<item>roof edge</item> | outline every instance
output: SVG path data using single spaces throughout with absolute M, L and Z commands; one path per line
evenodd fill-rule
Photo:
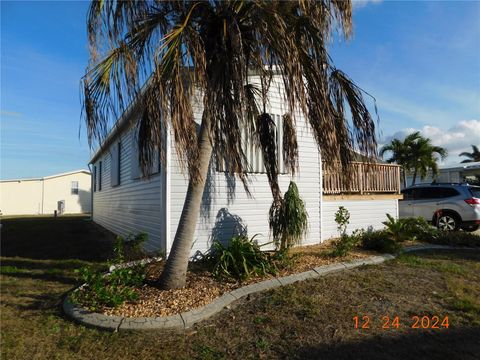
M 10 182 L 29 181 L 37 181 L 46 180 L 58 177 L 66 176 L 71 175 L 77 173 L 85 173 L 89 175 L 91 175 L 91 171 L 84 169 L 78 169 L 80 170 L 76 170 L 58 174 L 51 175 L 43 177 L 35 178 L 26 178 L 10 179 L 0 180 L 0 182 Z

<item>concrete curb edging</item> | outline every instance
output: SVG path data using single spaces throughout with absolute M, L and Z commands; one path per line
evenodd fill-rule
M 148 317 L 134 318 L 114 316 L 109 316 L 99 313 L 95 313 L 70 302 L 67 295 L 63 302 L 63 310 L 67 316 L 84 325 L 113 331 L 124 330 L 152 330 L 156 329 L 173 330 L 180 330 L 188 328 L 201 321 L 206 319 L 219 312 L 234 302 L 245 296 L 301 281 L 320 277 L 332 273 L 367 265 L 379 264 L 397 257 L 399 255 L 384 254 L 351 261 L 337 263 L 316 267 L 311 270 L 283 277 L 275 278 L 244 286 L 224 294 L 205 306 L 178 314 L 165 317 Z M 446 246 L 442 245 L 418 245 L 403 249 L 404 254 L 416 251 L 437 250 L 472 250 L 476 248 Z M 74 291 L 84 286 L 84 284 Z

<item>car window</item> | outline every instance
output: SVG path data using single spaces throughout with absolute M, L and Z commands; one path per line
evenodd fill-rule
M 408 190 L 403 190 L 402 192 L 403 196 L 403 200 L 412 200 L 413 198 L 413 189 L 406 189 Z
M 444 198 L 453 197 L 459 195 L 459 193 L 456 189 L 452 188 L 441 188 L 441 197 Z
M 480 187 L 469 187 L 470 192 L 472 193 L 473 197 L 478 198 L 480 198 Z
M 439 188 L 429 187 L 431 188 L 419 188 L 415 189 L 414 194 L 414 199 L 417 200 L 424 200 L 433 199 L 441 197 L 441 193 Z

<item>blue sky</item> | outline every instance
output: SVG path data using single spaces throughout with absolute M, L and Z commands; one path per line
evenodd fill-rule
M 382 142 L 394 136 L 402 136 L 416 129 L 450 151 L 447 163 L 458 162 L 458 152 L 468 150 L 469 144 L 480 144 L 480 2 L 395 2 L 374 0 L 357 2 L 354 11 L 355 32 L 351 40 L 332 44 L 331 54 L 337 66 L 348 74 L 363 88 L 376 97 L 381 119 L 379 137 Z M 85 24 L 88 2 L 9 2 L 1 1 L 1 95 L 0 102 L 1 178 L 37 177 L 86 167 L 90 154 L 84 128 L 80 121 L 80 103 L 79 80 L 83 74 L 88 60 Z

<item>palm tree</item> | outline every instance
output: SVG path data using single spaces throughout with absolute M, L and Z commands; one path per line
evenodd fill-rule
M 414 185 L 419 174 L 422 180 L 427 176 L 428 171 L 431 171 L 434 176 L 438 174 L 438 168 L 436 155 L 443 159 L 447 156 L 447 151 L 443 148 L 431 145 L 431 139 L 422 137 L 418 131 L 407 135 L 404 140 L 394 139 L 388 144 L 382 147 L 379 153 L 382 157 L 386 152 L 392 152 L 392 156 L 386 162 L 399 164 L 402 168 L 404 188 L 406 185 L 406 173 L 413 173 L 412 185 Z
M 391 152 L 392 154 L 390 158 L 386 160 L 389 163 L 395 163 L 401 166 L 401 170 L 402 181 L 405 188 L 406 186 L 406 173 L 409 168 L 409 164 L 411 159 L 408 146 L 405 142 L 398 139 L 394 139 L 388 144 L 383 146 L 379 151 L 379 155 L 383 157 L 387 152 Z
M 284 117 L 284 132 L 292 135 L 284 143 L 285 163 L 292 174 L 298 166 L 295 114 L 300 111 L 308 122 L 324 159 L 332 167 L 349 167 L 351 149 L 355 144 L 365 155 L 374 155 L 376 146 L 374 122 L 365 104 L 362 91 L 341 71 L 334 67 L 327 52 L 327 43 L 335 28 L 347 38 L 352 32 L 352 7 L 350 1 L 327 0 L 318 2 L 312 0 L 287 2 L 273 1 L 213 1 L 93 1 L 90 7 L 87 23 L 91 53 L 90 63 L 83 79 L 84 113 L 91 145 L 103 140 L 114 119 L 134 100 L 139 114 L 138 132 L 139 159 L 144 173 L 148 173 L 149 164 L 158 148 L 164 153 L 163 129 L 171 130 L 184 172 L 189 176 L 188 191 L 172 247 L 158 286 L 167 289 L 183 287 L 192 243 L 210 160 L 213 155 L 224 159 L 229 173 L 238 175 L 248 192 L 247 160 L 242 147 L 241 129 L 246 129 L 249 135 L 261 148 L 274 202 L 281 203 L 281 194 L 278 184 L 274 123 L 268 113 L 268 91 L 271 78 L 274 73 L 282 78 L 288 112 Z M 194 94 L 204 106 L 198 135 L 192 107 Z M 259 79 L 258 85 L 250 82 L 251 73 Z
M 461 163 L 478 162 L 480 161 L 480 152 L 478 147 L 474 145 L 471 145 L 472 149 L 472 151 L 471 153 L 465 152 L 460 153 L 459 156 L 462 156 L 467 157 L 469 158 L 462 161 L 461 162 Z
M 418 174 L 422 180 L 427 176 L 429 170 L 432 172 L 432 176 L 434 177 L 438 175 L 437 154 L 441 159 L 445 159 L 447 152 L 444 148 L 431 145 L 431 139 L 418 136 L 415 141 L 411 142 L 410 148 L 412 157 L 411 166 L 411 171 L 413 172 L 412 185 L 414 185 Z

